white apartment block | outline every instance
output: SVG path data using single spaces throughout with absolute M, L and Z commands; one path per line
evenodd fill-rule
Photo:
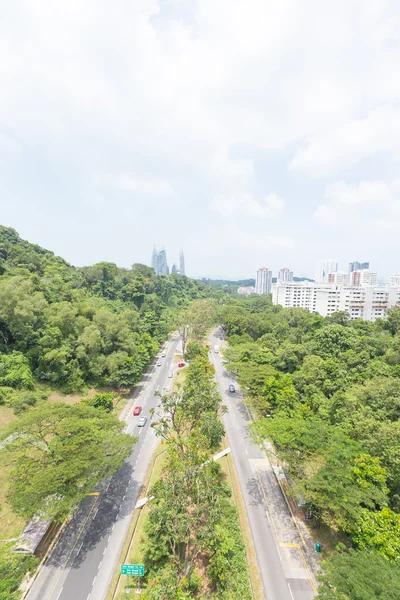
M 262 267 L 257 271 L 255 291 L 256 294 L 266 294 L 271 292 L 272 278 L 272 271 L 266 267 Z
M 277 280 L 282 283 L 289 282 L 293 281 L 293 271 L 292 271 L 287 268 L 283 268 L 279 270 Z
M 336 272 L 328 274 L 326 282 L 331 284 L 332 283 L 339 285 L 349 285 L 349 275 L 347 272 L 341 271 L 336 271 Z
M 358 270 L 354 271 L 349 274 L 349 284 L 353 286 L 377 286 L 377 273 L 373 272 L 367 268 L 362 270 Z
M 389 286 L 400 286 L 400 275 L 396 275 L 389 278 Z
M 338 268 L 338 262 L 334 260 L 322 260 L 317 263 L 316 280 L 317 283 L 326 283 L 328 279 L 328 274 L 337 272 Z
M 351 319 L 361 318 L 370 321 L 374 321 L 378 318 L 386 318 L 389 309 L 395 306 L 400 306 L 400 286 L 387 286 L 383 287 L 373 286 L 344 286 L 333 284 L 319 284 L 307 282 L 298 283 L 274 284 L 272 288 L 272 304 L 279 304 L 286 308 L 299 307 L 318 313 L 324 316 L 328 316 L 338 311 L 344 311 L 348 313 Z

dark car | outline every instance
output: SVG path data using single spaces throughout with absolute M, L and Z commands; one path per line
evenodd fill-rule
M 233 384 L 230 384 L 229 387 L 229 392 L 231 393 L 235 393 L 235 388 Z

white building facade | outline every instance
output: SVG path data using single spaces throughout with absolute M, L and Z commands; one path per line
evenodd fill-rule
M 283 268 L 278 271 L 278 275 L 277 279 L 278 283 L 292 282 L 293 280 L 293 271 L 287 268 Z
M 307 282 L 298 283 L 274 284 L 272 288 L 272 302 L 287 308 L 300 307 L 327 317 L 337 311 L 344 311 L 348 313 L 351 319 L 361 318 L 370 321 L 374 321 L 378 318 L 386 319 L 389 308 L 400 305 L 400 286 L 364 286 L 345 286 L 333 284 L 319 284 Z
M 349 284 L 355 286 L 377 286 L 377 273 L 371 271 L 371 270 L 364 269 L 362 270 L 353 271 L 350 275 Z
M 338 262 L 333 260 L 322 260 L 317 263 L 316 279 L 316 283 L 326 283 L 328 279 L 329 274 L 337 272 L 338 268 Z
M 272 271 L 266 267 L 262 267 L 257 271 L 255 291 L 256 294 L 266 294 L 271 292 L 272 280 Z

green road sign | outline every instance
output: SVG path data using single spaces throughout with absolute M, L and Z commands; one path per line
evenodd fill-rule
M 122 564 L 120 567 L 120 573 L 123 575 L 140 576 L 138 577 L 144 576 L 144 565 L 138 564 Z

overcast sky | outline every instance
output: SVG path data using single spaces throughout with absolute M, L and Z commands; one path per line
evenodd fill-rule
M 383 278 L 400 271 L 400 3 L 392 0 L 116 0 L 15 0 L 3 4 L 0 26 L 0 223 L 14 227 L 21 236 L 54 251 L 75 265 L 86 265 L 105 259 L 126 267 L 137 261 L 149 264 L 153 244 L 165 247 L 171 264 L 183 246 L 189 276 L 253 277 L 259 266 L 292 267 L 296 274 L 314 275 L 317 259 L 337 259 L 343 269 L 352 260 L 369 261 Z

